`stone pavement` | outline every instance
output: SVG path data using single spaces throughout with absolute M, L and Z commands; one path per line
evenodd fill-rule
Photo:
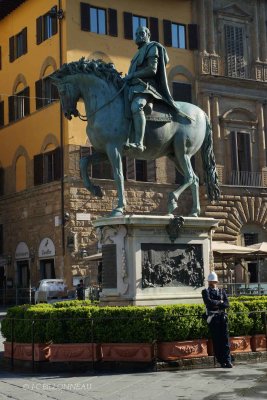
M 174 370 L 170 371 L 162 370 L 155 372 L 108 373 L 91 371 L 72 373 L 67 372 L 63 373 L 35 373 L 20 371 L 3 370 L 0 363 L 0 400 L 74 400 L 78 399 L 107 400 L 257 400 L 267 400 L 267 362 L 252 363 L 240 362 L 232 369 L 208 368 L 189 370 Z M 0 355 L 3 350 L 2 339 L 0 336 Z M 5 314 L 0 313 L 0 318 Z

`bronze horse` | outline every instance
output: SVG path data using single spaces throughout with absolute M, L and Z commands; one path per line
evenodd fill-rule
M 172 120 L 166 123 L 147 120 L 145 136 L 145 142 L 146 150 L 140 154 L 133 149 L 127 152 L 124 147 L 129 138 L 130 122 L 125 116 L 125 107 L 123 90 L 124 80 L 111 64 L 107 64 L 100 60 L 87 60 L 83 58 L 78 61 L 65 64 L 51 76 L 52 80 L 58 89 L 63 111 L 66 118 L 71 119 L 72 115 L 76 117 L 80 115 L 76 107 L 79 99 L 84 101 L 87 119 L 87 135 L 96 152 L 90 156 L 82 158 L 80 163 L 81 173 L 85 187 L 93 194 L 102 197 L 101 187 L 93 185 L 88 175 L 88 166 L 92 163 L 97 163 L 109 159 L 112 167 L 118 194 L 118 205 L 112 212 L 110 216 L 122 215 L 126 204 L 124 190 L 124 180 L 122 162 L 122 155 L 128 154 L 139 159 L 150 160 L 166 156 L 174 162 L 176 168 L 184 177 L 184 183 L 169 195 L 168 206 L 168 213 L 172 214 L 177 207 L 178 198 L 185 189 L 190 186 L 192 191 L 193 205 L 191 212 L 191 216 L 198 216 L 200 212 L 199 193 L 199 180 L 193 170 L 191 163 L 191 157 L 201 148 L 202 159 L 208 196 L 212 200 L 218 199 L 220 193 L 213 150 L 211 125 L 207 116 L 199 107 L 189 103 L 177 102 L 181 111 L 190 116 L 192 121 L 172 112 Z

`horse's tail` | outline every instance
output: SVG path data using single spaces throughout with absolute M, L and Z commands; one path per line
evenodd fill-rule
M 218 181 L 218 177 L 213 149 L 212 128 L 208 117 L 205 113 L 206 121 L 206 132 L 204 141 L 201 148 L 201 153 L 204 170 L 204 178 L 207 188 L 207 193 L 210 200 L 215 200 L 219 199 L 220 195 L 220 190 Z

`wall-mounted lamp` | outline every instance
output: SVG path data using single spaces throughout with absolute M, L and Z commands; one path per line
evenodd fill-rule
M 56 18 L 60 20 L 62 20 L 64 17 L 64 11 L 61 9 L 57 10 L 56 7 L 55 7 L 51 8 L 51 9 L 49 13 L 49 16 L 52 18 Z
M 7 264 L 9 267 L 12 263 L 12 257 L 13 256 L 9 255 L 7 257 Z
M 84 248 L 82 248 L 79 250 L 79 254 L 82 259 L 88 256 L 88 253 L 86 249 Z

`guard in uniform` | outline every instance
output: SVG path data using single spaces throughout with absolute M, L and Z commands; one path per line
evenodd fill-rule
M 207 321 L 211 335 L 213 344 L 214 353 L 217 360 L 223 368 L 232 368 L 229 341 L 228 325 L 227 320 L 228 320 L 227 315 L 225 311 L 229 306 L 228 298 L 224 289 L 217 289 L 218 278 L 216 273 L 212 272 L 208 277 L 208 288 L 202 291 L 202 295 L 206 308 Z

